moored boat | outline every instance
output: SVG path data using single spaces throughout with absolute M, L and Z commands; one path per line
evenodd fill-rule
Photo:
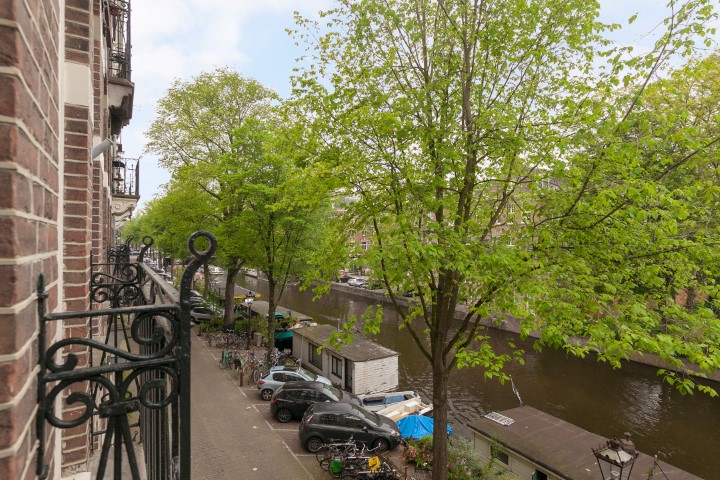
M 361 404 L 364 408 L 370 411 L 377 411 L 385 408 L 393 404 L 413 399 L 420 399 L 419 395 L 413 391 L 402 391 L 398 392 L 383 392 L 358 395 L 362 403 Z
M 390 404 L 384 408 L 376 411 L 375 413 L 383 415 L 390 418 L 396 422 L 401 419 L 410 415 L 422 415 L 432 417 L 433 405 L 424 403 L 421 398 L 418 396 L 406 400 Z

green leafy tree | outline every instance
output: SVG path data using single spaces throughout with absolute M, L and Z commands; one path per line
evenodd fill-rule
M 272 105 L 276 98 L 276 94 L 256 81 L 224 68 L 208 73 L 202 73 L 190 81 L 176 80 L 158 103 L 156 117 L 146 135 L 149 140 L 145 151 L 157 154 L 161 165 L 170 169 L 175 181 L 193 185 L 195 189 L 205 193 L 204 200 L 212 211 L 213 223 L 218 241 L 218 258 L 227 270 L 225 290 L 225 324 L 230 327 L 234 323 L 233 308 L 235 278 L 248 255 L 246 228 L 238 224 L 236 217 L 242 214 L 245 205 L 243 196 L 237 190 L 243 186 L 236 181 L 256 163 L 259 150 L 249 125 L 261 125 L 272 117 Z
M 306 161 L 304 153 L 296 149 L 298 131 L 292 128 L 293 120 L 282 117 L 279 111 L 275 123 L 261 125 L 248 122 L 243 128 L 247 129 L 247 134 L 238 136 L 245 141 L 250 141 L 256 151 L 255 162 L 246 169 L 228 179 L 238 186 L 236 193 L 245 207 L 241 215 L 235 217 L 238 224 L 236 230 L 242 229 L 247 237 L 247 263 L 263 273 L 268 283 L 268 355 L 274 346 L 274 333 L 277 323 L 275 316 L 276 308 L 288 283 L 301 277 L 308 267 L 307 259 L 313 257 L 324 236 L 327 215 L 328 184 L 311 169 L 304 168 Z M 236 204 L 240 202 L 236 199 L 229 199 Z
M 671 13 L 653 52 L 637 56 L 604 40 L 604 32 L 620 27 L 597 22 L 599 3 L 582 0 L 485 1 L 477 0 L 339 0 L 337 8 L 323 14 L 324 24 L 299 18 L 298 40 L 309 42 L 311 53 L 302 72 L 294 79 L 294 105 L 307 121 L 307 149 L 314 152 L 314 161 L 335 174 L 358 200 L 347 209 L 346 228 L 373 228 L 375 244 L 365 257 L 376 276 L 382 278 L 396 307 L 398 294 L 414 289 L 418 301 L 406 312 L 397 308 L 432 371 L 434 412 L 433 479 L 447 478 L 447 377 L 452 368 L 483 366 L 486 377 L 504 379 L 501 366 L 514 357 L 492 351 L 485 326 L 489 319 L 519 318 L 523 335 L 539 330 L 538 348 L 546 344 L 582 356 L 591 351 L 615 365 L 637 351 L 666 354 L 685 342 L 698 344 L 693 361 L 709 372 L 719 365 L 716 338 L 704 345 L 673 330 L 658 336 L 659 317 L 652 304 L 673 305 L 665 283 L 670 266 L 683 265 L 675 285 L 689 280 L 718 234 L 677 239 L 675 232 L 689 227 L 683 193 L 692 185 L 669 187 L 668 170 L 689 168 L 678 148 L 669 147 L 657 157 L 640 148 L 649 135 L 643 123 L 642 99 L 671 59 L 692 53 L 695 39 L 705 34 L 705 25 L 717 18 L 710 0 L 670 1 Z M 692 160 L 708 147 L 690 134 L 675 139 Z M 707 323 L 712 334 L 717 328 L 717 317 L 693 310 L 694 326 Z M 458 322 L 453 320 L 459 305 L 467 312 Z M 366 321 L 365 330 L 378 330 L 377 321 Z M 705 204 L 718 201 L 714 189 Z M 701 286 L 712 294 L 713 282 Z
M 297 121 L 284 115 L 278 104 L 276 95 L 258 83 L 226 69 L 219 69 L 211 73 L 203 73 L 189 82 L 176 81 L 160 102 L 156 118 L 147 134 L 150 139 L 146 150 L 160 155 L 160 163 L 172 170 L 174 182 L 182 186 L 183 190 L 195 192 L 197 201 L 205 203 L 200 209 L 212 224 L 218 240 L 218 255 L 227 270 L 225 290 L 225 326 L 233 325 L 234 286 L 236 276 L 242 266 L 256 268 L 265 274 L 269 284 L 269 333 L 275 329 L 275 309 L 288 281 L 299 274 L 305 263 L 303 259 L 314 245 L 324 223 L 318 219 L 327 192 L 319 176 L 306 176 L 307 154 L 295 148 L 303 132 L 296 127 Z M 187 204 L 195 208 L 198 204 L 193 200 Z M 269 335 L 271 348 L 274 339 Z M 176 213 L 185 211 L 180 207 Z

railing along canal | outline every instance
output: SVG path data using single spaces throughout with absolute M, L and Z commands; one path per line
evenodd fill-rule
M 190 292 L 193 276 L 200 266 L 215 254 L 216 240 L 210 233 L 200 231 L 191 236 L 187 244 L 193 256 L 182 276 L 179 294 L 143 263 L 144 255 L 152 244 L 150 236 L 143 239 L 144 245 L 136 262 L 130 262 L 130 244 L 113 246 L 108 253 L 108 264 L 93 264 L 90 288 L 91 304 L 110 307 L 78 312 L 47 313 L 46 308 L 47 295 L 42 274 L 38 280 L 39 352 L 37 435 L 39 442 L 37 457 L 37 474 L 40 479 L 48 477 L 46 458 L 46 422 L 57 428 L 68 429 L 90 422 L 93 439 L 97 437 L 100 453 L 96 477 L 121 479 L 125 462 L 134 480 L 141 478 L 141 466 L 136 455 L 131 429 L 138 426 L 147 471 L 145 477 L 150 480 L 190 479 Z M 83 323 L 97 335 L 65 338 L 47 345 L 53 323 L 59 321 L 74 325 Z M 85 407 L 80 414 L 66 417 L 56 411 L 57 399 L 66 390 L 72 392 L 63 400 L 67 407 Z M 209 244 L 207 250 L 197 251 L 194 244 L 199 237 L 205 237 Z

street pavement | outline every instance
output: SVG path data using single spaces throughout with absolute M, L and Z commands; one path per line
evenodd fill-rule
M 283 425 L 271 417 L 269 402 L 261 401 L 255 384 L 240 387 L 232 369 L 222 370 L 219 366 L 220 349 L 210 348 L 198 336 L 192 335 L 191 366 L 191 459 L 193 480 L 209 479 L 216 480 L 228 479 L 247 480 L 307 480 L 333 478 L 320 467 L 314 455 L 304 451 L 298 437 L 298 420 Z

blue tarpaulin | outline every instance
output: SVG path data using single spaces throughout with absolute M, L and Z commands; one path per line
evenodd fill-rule
M 419 439 L 432 434 L 433 432 L 434 420 L 433 418 L 421 415 L 410 415 L 400 419 L 396 422 L 400 430 L 401 436 L 405 438 L 411 437 L 415 439 Z M 448 424 L 447 428 L 449 436 L 452 436 L 452 428 Z

